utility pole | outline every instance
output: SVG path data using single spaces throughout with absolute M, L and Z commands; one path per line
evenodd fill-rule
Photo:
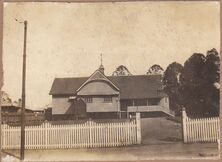
M 2 97 L 2 93 L 1 89 L 2 91 L 3 81 L 3 68 L 2 63 L 3 65 L 2 60 L 2 56 L 0 59 L 0 162 L 2 162 L 2 141 L 1 143 L 2 139 L 2 110 L 1 105 L 2 103 L 1 104 Z M 0 51 L 1 55 L 3 53 L 2 46 L 3 46 L 1 43 L 0 48 L 1 49 Z M 0 5 L 0 10 L 3 11 L 3 5 Z M 3 36 L 3 30 L 0 31 L 0 36 Z M 0 21 L 0 24 L 3 24 L 2 18 Z
M 2 125 L 1 127 L 2 123 L 2 119 L 1 110 L 1 106 L 2 102 L 1 104 L 2 97 L 1 86 L 0 87 L 0 162 L 2 161 L 2 141 L 1 143 L 2 139 L 2 129 L 1 131 L 2 127 Z
M 20 160 L 24 160 L 25 144 L 25 96 L 26 98 L 25 93 L 25 89 L 26 73 L 26 47 L 27 31 L 27 21 L 24 21 L 24 38 L 23 55 L 23 60 L 22 77 L 22 100 L 21 117 L 21 143 L 20 156 Z

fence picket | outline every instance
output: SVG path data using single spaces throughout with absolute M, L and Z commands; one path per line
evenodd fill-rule
M 187 142 L 190 142 L 190 123 L 188 118 L 186 118 L 186 124 L 185 124 L 187 127 L 187 135 L 186 133 Z M 185 129 L 186 131 L 186 128 Z
M 184 141 L 185 143 L 190 142 L 217 142 L 217 141 L 219 138 L 219 117 L 208 118 L 192 119 L 186 116 L 186 111 L 185 113 L 183 109 L 182 118 L 183 116 L 183 133 Z
M 129 121 L 123 122 L 99 123 L 90 120 L 83 123 L 78 123 L 78 124 L 65 122 L 67 123 L 63 124 L 45 122 L 40 125 L 26 126 L 25 129 L 26 138 L 25 139 L 25 149 L 39 149 L 62 148 L 77 148 L 84 147 L 82 148 L 95 147 L 109 147 L 126 145 L 133 144 L 137 144 L 137 125 L 136 120 Z M 6 124 L 2 124 L 2 149 L 18 149 L 20 146 L 20 135 L 21 131 L 19 126 L 10 126 Z
M 210 130 L 210 137 L 212 142 L 214 142 L 213 133 L 213 118 L 211 118 L 210 123 L 211 123 Z
M 119 146 L 117 145 L 122 145 L 122 142 L 125 136 L 125 132 L 122 131 L 124 131 L 124 127 L 122 123 L 120 123 L 122 122 L 118 123 L 117 128 L 118 131 L 117 136 L 117 144 L 115 145 Z M 120 136 L 121 133 L 122 136 Z
M 198 119 L 196 119 L 195 122 L 195 127 L 197 131 L 195 131 L 195 139 L 199 139 L 198 134 L 199 131 L 198 126 Z M 198 140 L 195 141 L 198 142 Z

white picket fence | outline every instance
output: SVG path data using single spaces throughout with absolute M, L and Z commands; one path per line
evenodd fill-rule
M 53 124 L 46 122 L 41 125 L 37 126 L 25 126 L 25 149 L 43 149 L 66 148 L 79 148 L 102 147 L 122 146 L 127 145 L 138 144 L 141 142 L 140 119 L 133 119 L 129 121 L 105 123 L 97 123 L 93 121 L 88 121 L 83 123 L 75 124 Z M 21 127 L 16 126 L 11 126 L 4 124 L 2 126 L 2 149 L 20 149 L 20 137 Z
M 220 130 L 220 122 L 219 117 L 206 118 L 192 119 L 188 117 L 184 109 L 182 113 L 183 127 L 183 138 L 185 143 L 198 142 L 217 142 L 217 141 L 220 137 L 219 138 L 220 133 L 219 128 Z

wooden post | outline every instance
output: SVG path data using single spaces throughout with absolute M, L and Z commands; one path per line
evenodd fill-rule
M 1 149 L 5 149 L 3 148 L 5 145 L 5 131 L 6 133 L 5 128 L 5 123 L 1 124 L 1 138 L 3 138 L 3 141 L 1 141 Z M 1 161 L 0 160 L 0 162 L 1 162 Z
M 1 82 L 0 85 L 0 162 L 3 160 L 1 160 L 2 158 L 2 137 L 4 141 L 4 137 L 2 135 L 2 131 L 3 133 L 2 128 L 2 115 L 1 111 L 2 113 L 1 109 L 1 105 L 2 95 L 1 97 L 2 93 L 1 88 Z
M 120 95 L 119 95 L 117 100 L 117 104 L 118 108 L 117 107 L 118 111 L 118 118 L 121 119 L 122 117 L 120 103 Z
M 25 145 L 25 89 L 26 73 L 26 46 L 27 30 L 27 21 L 24 21 L 24 39 L 23 56 L 23 65 L 22 70 L 23 68 L 22 75 L 22 100 L 21 117 L 21 145 L 20 156 L 20 160 L 24 161 Z
M 92 127 L 92 120 L 89 120 L 89 139 L 90 145 L 88 146 L 92 147 L 92 129 L 91 131 Z
M 138 111 L 136 114 L 136 124 L 137 134 L 136 132 L 137 138 L 137 144 L 141 144 L 141 121 L 140 114 Z
M 48 125 L 48 121 L 43 123 L 44 127 L 45 131 L 44 129 L 45 133 L 45 138 L 44 142 L 46 142 L 44 144 L 47 149 L 48 147 L 48 127 L 49 129 Z
M 2 133 L 2 115 L 1 102 L 2 97 L 1 99 L 2 92 L 1 89 L 3 85 L 3 68 L 2 61 L 2 57 L 0 57 L 0 77 L 1 75 L 0 80 L 0 162 L 2 161 L 2 135 L 1 137 Z M 2 46 L 3 42 L 2 44 L 1 42 L 0 47 L 1 51 L 0 49 L 1 55 L 3 51 L 2 49 L 3 45 Z M 0 6 L 1 11 L 3 11 L 3 2 Z M 3 30 L 1 30 L 0 35 L 3 36 Z M 0 21 L 1 25 L 3 22 L 2 18 Z M 3 140 L 4 142 L 4 137 Z
M 183 142 L 186 143 L 187 143 L 187 132 L 186 121 L 187 117 L 186 113 L 185 108 L 182 108 L 182 132 Z

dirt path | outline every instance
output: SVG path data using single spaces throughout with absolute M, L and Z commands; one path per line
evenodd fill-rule
M 142 118 L 141 122 L 142 138 L 142 144 L 159 144 L 179 142 L 182 141 L 182 135 L 181 124 L 170 120 L 168 120 L 164 117 L 159 117 L 157 118 Z
M 109 148 L 104 148 L 82 149 L 68 149 L 46 150 L 27 150 L 25 153 L 25 161 L 125 161 L 140 160 L 163 159 L 191 159 L 189 158 L 198 159 L 218 159 L 218 151 L 216 143 L 196 144 L 185 144 L 179 142 L 175 143 L 156 145 L 144 145 L 127 147 Z M 11 150 L 10 153 L 18 156 L 19 154 L 18 150 Z

